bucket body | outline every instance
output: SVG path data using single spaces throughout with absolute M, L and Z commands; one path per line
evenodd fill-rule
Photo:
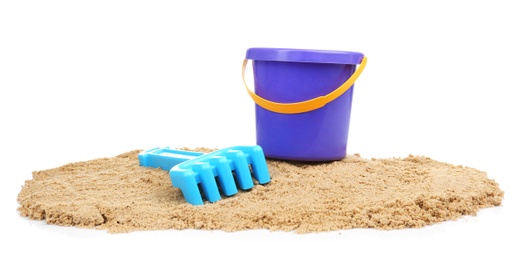
M 289 114 L 270 111 L 256 104 L 256 141 L 263 149 L 267 158 L 301 161 L 331 161 L 343 159 L 347 154 L 347 145 L 353 93 L 354 88 L 352 86 L 342 94 L 322 107 L 306 112 Z M 255 94 L 265 99 L 281 103 L 296 103 L 326 95 L 337 89 L 352 76 L 356 69 L 357 62 L 334 62 L 334 58 L 326 58 L 333 52 L 308 50 L 295 50 L 285 49 L 289 52 L 299 52 L 318 55 L 318 60 L 311 57 L 307 60 L 296 55 L 293 59 L 278 55 L 273 58 L 264 55 L 259 57 L 268 57 L 258 59 L 258 55 L 250 55 L 247 51 L 247 59 L 253 59 L 254 83 L 254 90 Z M 358 62 L 361 53 L 342 52 L 341 55 L 352 55 Z M 283 49 L 258 49 L 259 51 L 278 52 Z

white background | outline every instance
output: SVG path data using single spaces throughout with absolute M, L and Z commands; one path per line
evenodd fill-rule
M 297 259 L 307 256 L 315 258 L 349 257 L 423 259 L 497 257 L 524 259 L 524 233 L 525 165 L 525 53 L 524 27 L 526 20 L 520 1 L 228 1 L 4 1 L 0 2 L 0 125 L 1 223 L 1 260 L 12 254 L 17 257 L 53 259 L 162 258 L 168 259 L 202 257 L 217 258 L 273 259 L 279 256 Z M 19 217 L 16 196 L 32 171 L 53 168 L 67 163 L 112 156 L 135 149 L 145 149 L 159 146 L 220 148 L 255 143 L 254 105 L 244 90 L 241 78 L 241 65 L 246 49 L 251 47 L 278 47 L 358 51 L 368 55 L 369 64 L 355 86 L 348 150 L 368 158 L 402 157 L 411 154 L 428 156 L 436 160 L 473 167 L 487 172 L 488 176 L 500 183 L 505 195 L 502 207 L 483 210 L 476 216 L 419 229 L 391 231 L 361 229 L 308 235 L 260 230 L 229 233 L 218 231 L 172 230 L 119 234 L 53 226 Z

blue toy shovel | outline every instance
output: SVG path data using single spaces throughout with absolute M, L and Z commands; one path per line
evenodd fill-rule
M 253 178 L 260 184 L 265 184 L 271 181 L 262 147 L 257 146 L 236 146 L 215 151 L 208 154 L 167 148 L 156 148 L 144 151 L 138 154 L 139 164 L 143 166 L 157 168 L 161 168 L 169 171 L 171 181 L 173 186 L 181 190 L 186 201 L 191 204 L 196 205 L 204 205 L 202 193 L 206 199 L 211 202 L 215 202 L 221 199 L 221 193 L 226 196 L 230 196 L 238 193 L 238 187 L 242 190 L 250 190 L 254 185 Z

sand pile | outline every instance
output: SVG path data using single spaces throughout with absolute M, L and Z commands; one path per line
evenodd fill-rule
M 356 228 L 394 229 L 421 227 L 444 221 L 457 219 L 464 215 L 475 215 L 480 208 L 500 206 L 504 195 L 497 182 L 488 178 L 485 172 L 468 167 L 448 164 L 425 157 L 411 155 L 405 158 L 365 159 L 357 155 L 349 155 L 342 161 L 318 164 L 306 163 L 296 163 L 268 160 L 268 165 L 272 180 L 268 185 L 257 185 L 251 190 L 201 206 L 194 206 L 186 203 L 179 189 L 172 187 L 167 171 L 139 166 L 137 156 L 140 151 L 135 150 L 110 158 L 101 158 L 83 162 L 70 163 L 57 168 L 33 172 L 33 179 L 26 181 L 18 196 L 20 214 L 35 220 L 44 220 L 50 224 L 101 229 L 116 233 L 140 230 L 187 229 L 199 229 L 233 231 L 252 229 L 291 231 L 302 233 L 341 230 Z M 202 148 L 196 150 L 208 152 L 212 149 Z

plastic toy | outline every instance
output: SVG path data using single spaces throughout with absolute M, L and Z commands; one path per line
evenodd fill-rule
M 181 190 L 186 201 L 191 204 L 196 205 L 204 205 L 202 193 L 206 199 L 211 202 L 215 202 L 221 199 L 221 193 L 226 196 L 230 196 L 238 193 L 238 187 L 242 190 L 250 190 L 254 185 L 253 177 L 260 184 L 267 184 L 271 179 L 268 170 L 263 150 L 259 145 L 254 146 L 236 146 L 219 150 L 206 154 L 204 153 L 178 150 L 167 148 L 156 148 L 144 151 L 139 154 L 139 165 L 148 167 L 161 168 L 169 171 L 171 181 L 173 186 Z
M 247 91 L 256 104 L 256 144 L 263 148 L 267 157 L 284 160 L 309 161 L 330 161 L 343 159 L 347 154 L 347 148 L 354 84 L 366 66 L 367 60 L 363 53 L 343 51 L 276 48 L 249 48 L 246 53 L 242 68 L 243 81 Z M 248 87 L 244 76 L 248 60 L 252 61 L 254 80 L 254 92 Z

